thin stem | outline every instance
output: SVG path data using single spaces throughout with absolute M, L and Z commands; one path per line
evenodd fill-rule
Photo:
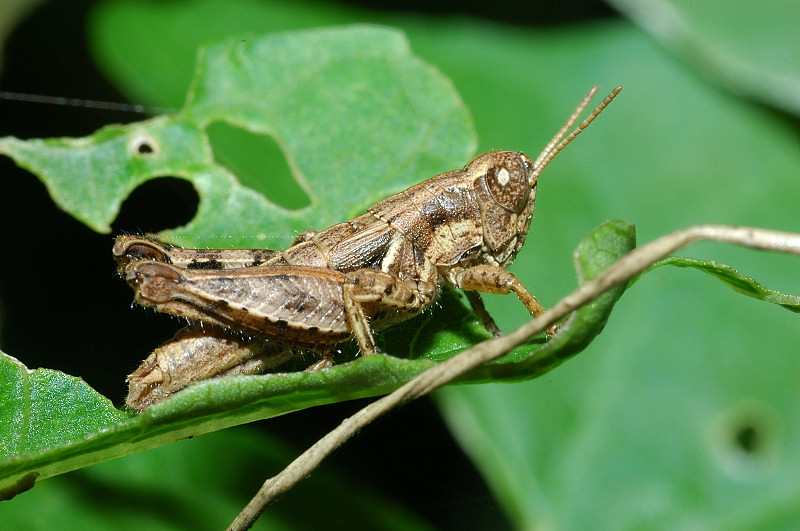
M 608 290 L 642 272 L 655 262 L 692 243 L 702 240 L 732 243 L 753 248 L 800 255 L 800 235 L 763 229 L 717 225 L 700 225 L 673 232 L 632 251 L 618 260 L 602 273 L 578 288 L 534 320 L 528 322 L 510 334 L 485 341 L 431 368 L 390 394 L 374 402 L 347 419 L 296 459 L 281 472 L 265 482 L 259 491 L 232 523 L 229 530 L 248 529 L 268 506 L 316 468 L 323 459 L 369 423 L 396 407 L 429 393 L 487 362 L 496 359 Z

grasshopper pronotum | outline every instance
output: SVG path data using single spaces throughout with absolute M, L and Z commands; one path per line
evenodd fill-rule
M 536 159 L 514 151 L 493 151 L 477 156 L 463 169 L 440 174 L 371 206 L 364 215 L 319 232 L 305 231 L 286 251 L 179 249 L 143 236 L 118 236 L 113 251 L 120 272 L 135 292 L 135 300 L 141 305 L 205 324 L 202 328 L 193 325 L 156 350 L 130 378 L 129 406 L 140 410 L 197 381 L 220 375 L 261 372 L 286 360 L 295 348 L 314 350 L 324 355 L 317 367 L 330 365 L 330 346 L 354 338 L 363 356 L 377 353 L 372 333 L 413 317 L 432 305 L 444 285 L 464 290 L 475 313 L 490 333 L 501 334 L 482 304 L 480 293 L 515 293 L 534 318 L 543 312 L 542 305 L 507 269 L 523 245 L 531 223 L 538 177 L 551 160 L 593 121 L 621 90 L 618 86 L 565 138 L 598 89 L 595 85 Z M 225 330 L 237 331 L 239 335 L 226 334 Z

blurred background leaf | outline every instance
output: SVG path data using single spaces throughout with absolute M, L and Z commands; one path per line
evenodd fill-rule
M 771 0 L 761 4 L 743 0 L 734 0 L 725 3 L 723 10 L 719 4 L 681 0 L 610 0 L 609 2 L 628 16 L 696 73 L 735 95 L 778 108 L 796 115 L 800 114 L 800 48 L 797 44 L 796 23 L 800 18 L 800 4 L 792 0 Z

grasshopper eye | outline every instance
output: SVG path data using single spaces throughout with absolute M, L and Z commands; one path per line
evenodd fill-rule
M 513 212 L 518 212 L 523 208 L 528 198 L 529 190 L 527 175 L 528 173 L 523 164 L 513 164 L 510 168 L 505 165 L 497 165 L 488 169 L 486 176 L 486 183 L 493 198 L 504 208 Z

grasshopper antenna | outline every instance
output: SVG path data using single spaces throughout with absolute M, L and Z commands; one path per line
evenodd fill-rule
M 567 145 L 584 130 L 588 127 L 591 122 L 606 108 L 622 89 L 622 86 L 618 86 L 612 90 L 588 116 L 565 138 L 563 137 L 579 118 L 586 108 L 596 93 L 599 87 L 598 85 L 594 85 L 584 97 L 572 113 L 567 121 L 545 147 L 541 153 L 534 162 L 534 169 L 531 181 L 531 186 L 535 185 L 539 176 L 544 169 L 556 156 Z

